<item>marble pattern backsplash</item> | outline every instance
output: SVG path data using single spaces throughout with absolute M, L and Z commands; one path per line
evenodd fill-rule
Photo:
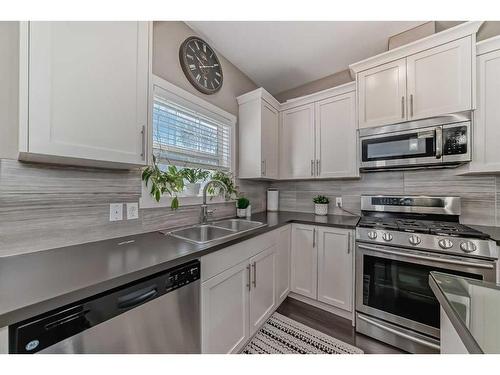
M 461 222 L 466 224 L 487 225 L 500 225 L 500 176 L 488 175 L 464 176 L 457 176 L 458 169 L 430 169 L 426 170 L 373 172 L 361 173 L 361 178 L 353 180 L 284 181 L 274 182 L 270 186 L 280 190 L 279 210 L 307 212 L 313 212 L 312 198 L 319 194 L 330 197 L 329 213 L 336 214 L 345 213 L 335 206 L 335 197 L 342 197 L 344 208 L 356 214 L 360 214 L 360 195 L 365 194 L 392 194 L 461 196 Z
M 141 195 L 141 186 L 140 171 L 110 170 L 24 163 L 14 160 L 0 159 L 0 256 L 5 256 L 38 251 L 81 243 L 113 238 L 180 226 L 196 224 L 199 220 L 200 206 L 182 206 L 176 211 L 166 208 L 139 209 L 139 219 L 109 222 L 109 203 L 138 202 Z M 253 213 L 265 210 L 267 183 L 244 181 L 238 181 L 241 190 L 250 199 Z M 214 204 L 216 219 L 236 215 L 234 202 Z

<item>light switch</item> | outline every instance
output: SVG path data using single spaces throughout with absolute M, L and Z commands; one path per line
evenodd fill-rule
M 138 219 L 138 203 L 136 202 L 132 202 L 134 203 L 128 203 L 126 204 L 127 210 L 127 220 L 136 219 Z
M 118 221 L 123 220 L 123 203 L 114 203 L 110 204 L 110 211 L 109 220 L 112 221 Z

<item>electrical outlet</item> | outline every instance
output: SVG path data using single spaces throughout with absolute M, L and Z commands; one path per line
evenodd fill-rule
M 118 221 L 123 220 L 123 203 L 114 203 L 110 204 L 110 213 L 109 220 L 112 221 Z
M 136 219 L 138 219 L 138 203 L 136 202 L 132 202 L 134 203 L 128 203 L 126 204 L 127 212 L 127 220 Z
M 338 207 L 342 207 L 342 197 L 336 197 L 336 206 Z

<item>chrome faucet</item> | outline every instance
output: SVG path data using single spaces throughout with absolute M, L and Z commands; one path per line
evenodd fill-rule
M 226 185 L 222 182 L 218 180 L 210 180 L 210 181 L 206 183 L 203 189 L 203 202 L 201 206 L 200 220 L 201 224 L 206 224 L 208 221 L 208 216 L 212 214 L 213 214 L 213 209 L 212 211 L 208 210 L 207 199 L 207 190 L 209 186 L 215 184 L 215 185 L 219 185 L 221 187 L 223 191 L 227 191 L 227 189 Z

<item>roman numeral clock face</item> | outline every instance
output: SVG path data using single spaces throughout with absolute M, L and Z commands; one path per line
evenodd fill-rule
M 180 48 L 179 54 L 181 66 L 187 78 L 196 89 L 205 94 L 212 94 L 218 92 L 222 86 L 223 80 L 222 68 L 215 53 L 211 47 L 204 41 L 196 37 L 190 37 L 183 42 Z

